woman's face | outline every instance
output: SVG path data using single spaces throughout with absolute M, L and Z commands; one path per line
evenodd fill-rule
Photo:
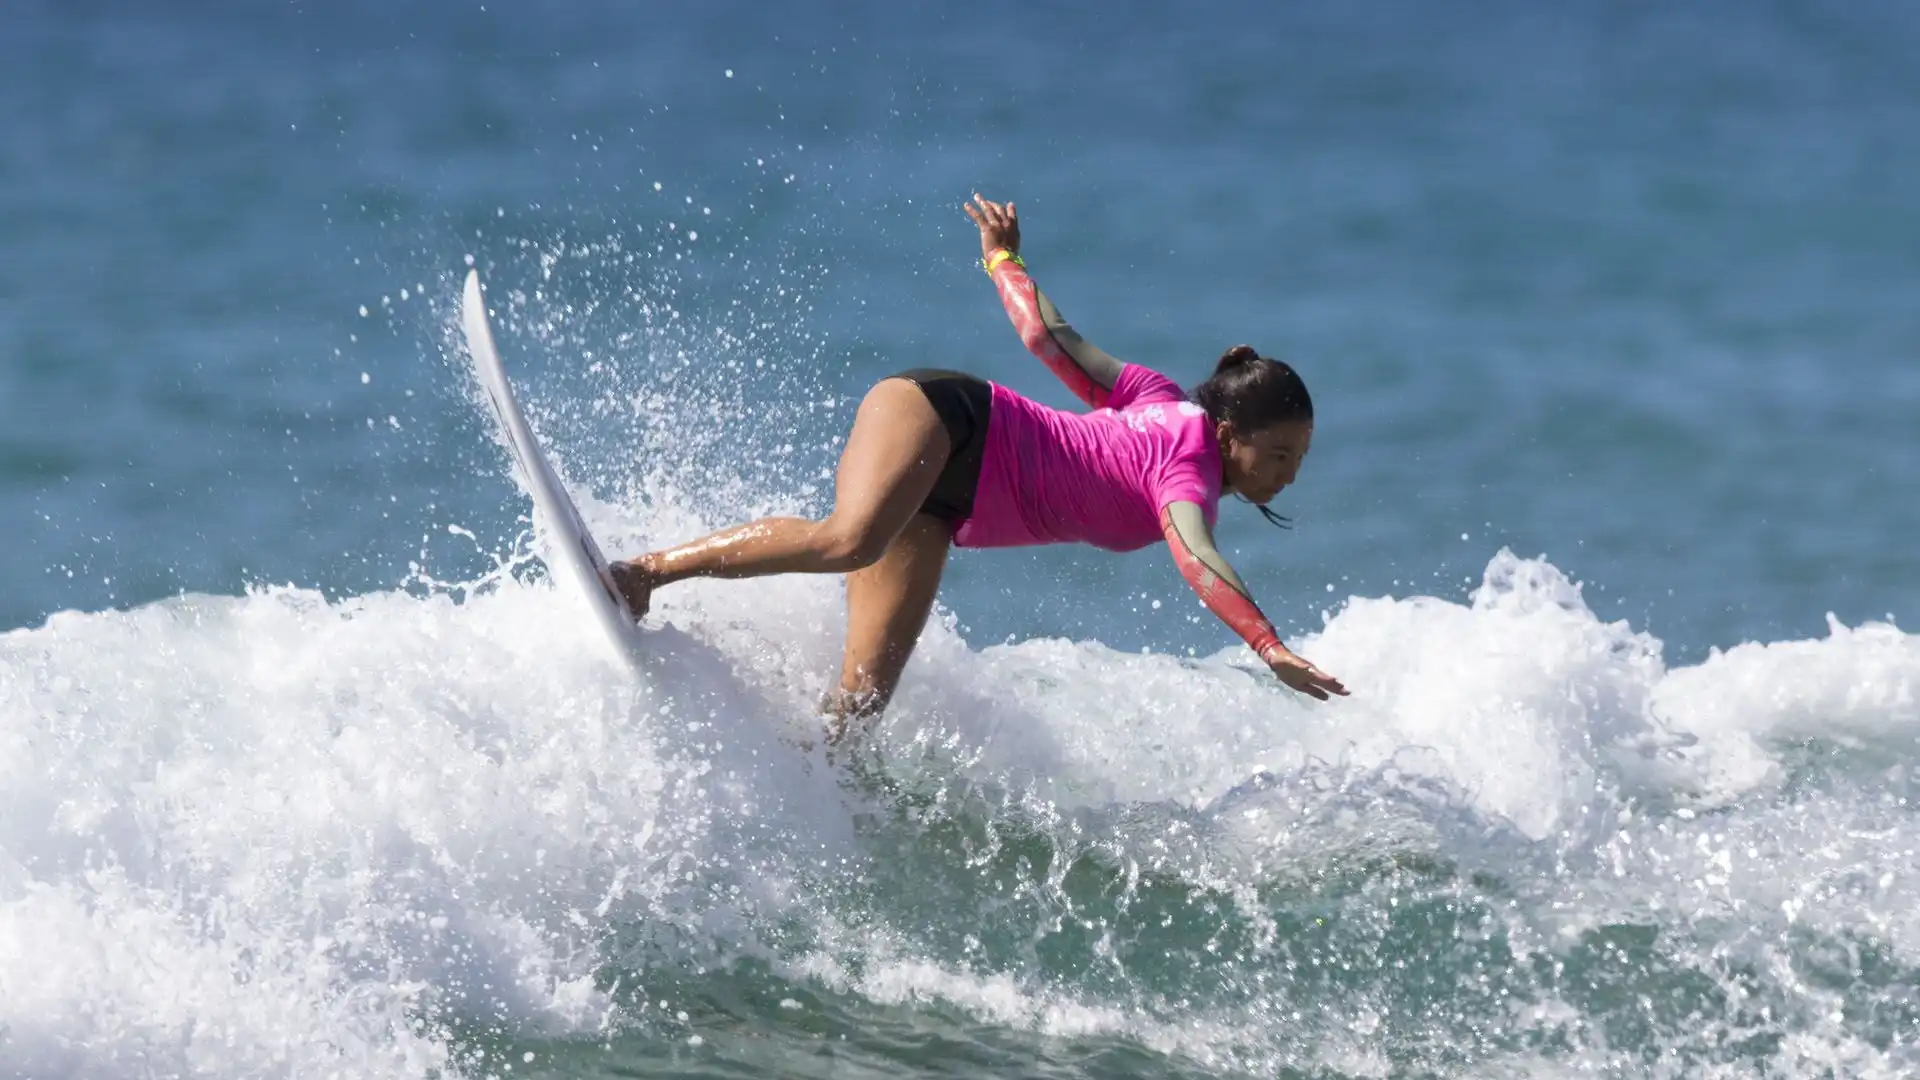
M 1222 450 L 1225 483 L 1232 490 L 1257 504 L 1264 505 L 1294 481 L 1312 440 L 1313 428 L 1311 421 L 1298 421 L 1270 425 L 1247 434 L 1237 433 L 1230 424 L 1223 422 L 1218 426 L 1217 433 Z

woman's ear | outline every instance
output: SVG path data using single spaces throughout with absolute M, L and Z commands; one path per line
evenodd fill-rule
M 1221 420 L 1216 425 L 1216 439 L 1223 454 L 1228 450 L 1235 436 L 1231 424 L 1225 420 Z

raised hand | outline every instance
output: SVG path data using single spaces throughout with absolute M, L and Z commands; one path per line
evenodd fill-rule
M 994 252 L 1003 248 L 1016 255 L 1019 251 L 1020 240 L 1018 221 L 1013 203 L 1000 204 L 985 199 L 976 193 L 973 203 L 963 205 L 963 209 L 979 228 L 983 260 L 989 258 Z

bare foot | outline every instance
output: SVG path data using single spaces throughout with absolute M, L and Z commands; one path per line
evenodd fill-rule
M 887 703 L 872 689 L 853 691 L 838 687 L 828 690 L 818 705 L 818 713 L 823 725 L 825 742 L 830 751 L 851 740 L 856 743 L 877 722 Z
M 610 563 L 608 568 L 630 611 L 637 622 L 649 612 L 651 595 L 657 585 L 657 579 L 647 566 L 648 556 L 643 555 L 635 559 Z

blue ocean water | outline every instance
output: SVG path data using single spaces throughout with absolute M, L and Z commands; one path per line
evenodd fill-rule
M 0 1066 L 3 1076 L 616 1075 L 1905 1076 L 1920 1058 L 1912 758 L 1920 728 L 1920 498 L 1920 204 L 1920 14 L 1900 3 L 1094 5 L 88 4 L 22 0 L 0 30 L 0 511 L 13 530 L 0 588 Z M 604 660 L 576 604 L 545 579 L 521 496 L 466 374 L 451 316 L 469 263 L 489 280 L 508 364 L 607 547 L 623 555 L 765 511 L 823 512 L 851 408 L 870 382 L 902 366 L 962 367 L 1068 405 L 1007 328 L 959 204 L 975 191 L 1019 204 L 1031 270 L 1090 340 L 1191 383 L 1238 341 L 1294 361 L 1317 397 L 1317 441 L 1277 534 L 1247 508 L 1224 507 L 1221 542 L 1295 646 L 1355 688 L 1351 701 L 1316 707 L 1262 682 L 1157 552 L 962 552 L 862 783 L 781 742 L 838 662 L 839 592 L 827 579 L 692 584 L 662 595 L 662 614 L 689 634 L 669 673 L 635 686 Z

